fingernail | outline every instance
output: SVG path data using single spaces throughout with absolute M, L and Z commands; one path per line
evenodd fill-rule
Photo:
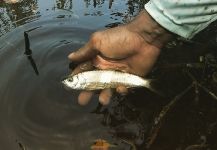
M 127 92 L 124 92 L 118 89 L 117 88 L 117 93 L 118 93 L 122 96 L 126 96 L 127 94 Z
M 71 52 L 68 56 L 68 58 L 70 58 L 74 56 L 75 55 L 74 51 L 72 54 Z
M 110 101 L 110 98 L 105 98 L 99 97 L 99 102 L 103 105 L 108 105 Z

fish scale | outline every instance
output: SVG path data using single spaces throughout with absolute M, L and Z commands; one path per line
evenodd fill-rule
M 150 80 L 147 80 L 141 77 L 131 74 L 117 71 L 109 70 L 96 70 L 92 71 L 88 71 L 76 74 L 77 75 L 70 76 L 62 81 L 62 82 L 65 86 L 66 87 L 70 89 L 81 90 L 96 90 L 110 88 L 116 88 L 121 85 L 126 87 L 128 88 L 139 87 L 143 87 L 150 88 Z

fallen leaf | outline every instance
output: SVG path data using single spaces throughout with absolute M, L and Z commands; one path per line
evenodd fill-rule
M 91 147 L 92 150 L 109 150 L 110 147 L 114 147 L 116 146 L 109 143 L 105 140 L 101 139 L 97 139 Z
M 9 4 L 13 4 L 23 1 L 21 0 L 4 0 L 4 2 Z

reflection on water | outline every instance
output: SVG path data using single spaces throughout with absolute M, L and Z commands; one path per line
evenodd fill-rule
M 217 66 L 216 56 L 211 50 L 216 50 L 216 40 L 213 45 L 205 48 L 209 48 L 209 54 L 202 55 L 198 63 L 198 45 L 191 44 L 179 41 L 180 45 L 173 48 L 165 48 L 159 61 L 162 66 L 157 66 L 151 75 L 159 80 L 159 86 L 166 96 L 161 97 L 143 89 L 136 90 L 124 97 L 115 94 L 109 106 L 101 106 L 95 96 L 88 106 L 78 106 L 77 101 L 78 91 L 66 91 L 60 83 L 61 78 L 70 73 L 67 56 L 71 51 L 76 50 L 85 44 L 91 34 L 97 29 L 116 26 L 128 21 L 141 9 L 146 1 L 142 0 L 85 0 L 81 1 L 75 0 L 36 0 L 24 0 L 19 3 L 11 4 L 0 3 L 1 13 L 0 23 L 1 27 L 0 50 L 0 68 L 1 72 L 0 79 L 0 149 L 13 150 L 88 150 L 96 139 L 103 139 L 116 146 L 112 149 L 123 150 L 137 149 L 164 150 L 174 149 L 179 150 L 208 149 L 213 150 L 217 149 L 216 141 L 217 135 L 217 102 L 215 96 L 217 92 L 216 78 Z M 32 68 L 31 63 L 25 54 L 25 48 L 32 49 L 32 58 L 40 73 L 38 77 Z M 190 72 L 194 78 L 192 88 L 180 96 L 178 95 L 184 90 L 192 83 L 192 79 L 185 72 Z M 27 30 L 30 45 L 26 47 L 23 34 Z M 216 39 L 217 31 L 213 32 L 204 33 Z M 174 102 L 175 96 L 179 99 Z M 201 86 L 194 83 L 199 82 Z
M 19 26 L 32 21 L 38 18 L 51 13 L 54 11 L 62 9 L 63 10 L 67 10 L 76 13 L 79 17 L 86 16 L 86 20 L 92 19 L 91 15 L 92 16 L 100 16 L 105 19 L 109 23 L 110 22 L 114 23 L 114 20 L 121 22 L 127 22 L 144 7 L 144 5 L 148 0 L 122 0 L 124 1 L 119 0 L 113 1 L 115 0 L 104 1 L 106 0 L 92 0 L 94 1 L 88 0 L 79 1 L 73 0 L 48 0 L 45 2 L 42 0 L 23 0 L 16 3 L 9 4 L 0 2 L 0 27 L 1 25 L 0 32 L 0 36 L 1 36 L 8 32 L 12 29 Z M 111 13 L 111 16 L 107 15 Z M 85 12 L 82 14 L 83 10 Z M 99 27 L 101 26 L 96 26 Z
M 1 2 L 0 5 L 1 10 L 0 17 L 1 34 L 0 35 L 4 34 L 9 31 L 12 29 L 10 28 L 14 28 L 21 25 L 26 23 L 27 19 L 28 21 L 30 16 L 35 16 L 37 13 L 38 5 L 37 0 L 27 1 L 29 0 L 23 0 L 23 1 L 16 3 L 10 4 L 6 4 Z
M 1 136 L 4 140 L 0 140 L 0 145 L 7 149 L 11 149 L 9 143 L 17 143 L 14 141 L 17 141 L 26 147 L 26 149 L 67 149 L 88 149 L 92 142 L 100 136 L 101 138 L 110 139 L 108 134 L 106 132 L 106 128 L 101 125 L 99 121 L 101 117 L 87 112 L 96 105 L 96 101 L 89 105 L 88 108 L 81 108 L 77 103 L 76 99 L 77 93 L 75 92 L 66 92 L 60 83 L 60 79 L 68 73 L 69 75 L 67 55 L 71 52 L 68 50 L 77 49 L 86 42 L 89 36 L 94 31 L 80 28 L 74 28 L 70 26 L 64 26 L 64 28 L 56 23 L 55 27 L 40 21 L 37 26 L 44 26 L 29 32 L 29 39 L 31 43 L 32 54 L 40 72 L 40 76 L 36 76 L 24 53 L 25 49 L 23 33 L 23 30 L 28 30 L 36 27 L 32 24 L 16 30 L 5 37 L 1 40 L 7 40 L 1 53 L 0 66 L 2 74 L 0 80 L 1 84 L 0 88 L 1 94 L 1 120 L 5 122 L 1 122 L 1 132 L 4 131 L 6 136 Z
M 62 9 L 71 10 L 73 8 L 73 4 L 72 0 L 57 0 L 56 3 L 58 9 Z

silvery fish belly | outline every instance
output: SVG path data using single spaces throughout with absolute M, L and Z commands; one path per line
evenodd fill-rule
M 122 85 L 128 88 L 137 87 L 145 87 L 149 88 L 150 87 L 150 83 L 149 80 L 146 80 L 138 76 L 132 74 L 115 71 L 107 70 L 97 70 L 93 71 L 88 71 L 84 72 L 71 76 L 70 76 L 61 82 L 66 86 L 64 87 L 66 87 L 70 89 L 85 90 L 96 90 L 110 88 L 115 88 L 121 85 Z

